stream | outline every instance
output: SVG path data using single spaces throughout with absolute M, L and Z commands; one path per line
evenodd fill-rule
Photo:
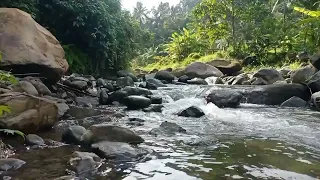
M 185 180 L 202 179 L 206 180 L 221 179 L 285 179 L 310 180 L 320 178 L 320 113 L 312 110 L 295 108 L 284 108 L 242 103 L 240 107 L 235 109 L 221 109 L 211 103 L 207 104 L 203 97 L 210 92 L 219 89 L 243 91 L 251 87 L 223 86 L 200 86 L 194 85 L 180 86 L 173 85 L 153 91 L 155 95 L 162 97 L 165 103 L 162 113 L 135 111 L 127 111 L 122 107 L 98 107 L 102 109 L 109 109 L 128 115 L 122 118 L 113 118 L 113 122 L 105 122 L 129 128 L 145 139 L 145 143 L 138 145 L 152 152 L 145 157 L 136 161 L 130 162 L 104 161 L 95 174 L 87 179 L 110 179 L 114 180 L 121 179 L 129 180 L 142 179 L 167 180 Z M 71 154 L 77 150 L 81 150 L 79 146 L 63 145 L 57 143 L 49 147 L 23 148 L 19 149 L 14 157 L 28 162 L 18 170 L 1 174 L 6 179 L 32 180 L 41 179 L 53 179 L 73 173 L 68 170 L 67 164 Z M 98 123 L 96 119 L 88 117 L 84 119 L 74 119 L 61 121 L 48 133 L 38 134 L 45 139 L 61 141 L 61 134 L 66 127 L 77 124 L 85 126 Z M 164 121 L 173 122 L 186 129 L 187 133 L 180 133 L 155 136 L 149 134 L 150 130 L 158 127 Z M 207 115 L 200 118 L 192 118 L 178 117 L 176 113 L 192 105 L 200 107 Z M 137 126 L 127 125 L 128 118 L 140 118 L 144 120 L 143 126 Z

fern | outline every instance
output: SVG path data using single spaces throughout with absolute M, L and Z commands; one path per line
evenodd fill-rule
M 22 132 L 18 130 L 4 129 L 0 129 L 0 132 L 2 132 L 6 134 L 7 135 L 15 135 L 16 134 L 24 138 L 25 140 L 25 134 Z

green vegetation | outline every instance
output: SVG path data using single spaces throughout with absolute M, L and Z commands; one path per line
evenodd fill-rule
M 120 0 L 31 0 L 1 0 L 0 7 L 15 7 L 23 10 L 31 14 L 39 24 L 45 27 L 56 36 L 59 41 L 64 45 L 68 45 L 72 44 L 72 47 L 67 46 L 66 52 L 66 56 L 71 66 L 71 72 L 95 73 L 102 75 L 106 75 L 128 66 L 130 60 L 137 55 L 140 48 L 140 42 L 147 40 L 149 35 L 140 27 L 138 22 L 131 16 L 129 12 L 122 10 Z
M 301 52 L 315 53 L 320 45 L 319 0 L 292 0 L 288 1 L 270 0 L 253 1 L 249 0 L 182 0 L 176 5 L 172 6 L 168 3 L 161 3 L 149 10 L 139 1 L 131 14 L 121 8 L 121 0 L 30 0 L 4 0 L 0 2 L 0 7 L 17 7 L 29 13 L 43 26 L 50 30 L 64 46 L 66 57 L 70 65 L 70 71 L 87 74 L 106 75 L 127 67 L 131 64 L 133 68 L 141 68 L 147 70 L 154 68 L 163 69 L 167 67 L 176 68 L 183 67 L 189 63 L 197 60 L 206 62 L 215 58 L 228 58 L 240 60 L 248 56 L 255 55 L 258 61 L 253 64 L 244 64 L 250 68 L 262 66 L 283 66 L 291 63 L 300 64 L 295 56 Z
M 216 58 L 244 59 L 246 56 L 255 55 L 258 61 L 253 64 L 246 64 L 245 70 L 253 70 L 260 67 L 278 67 L 289 66 L 293 68 L 298 68 L 302 62 L 295 57 L 301 52 L 315 53 L 320 46 L 320 41 L 319 0 L 313 0 L 307 1 L 301 0 L 289 1 L 291 3 L 274 0 L 253 1 L 249 0 L 227 0 L 223 1 L 213 0 L 203 0 L 190 11 L 188 18 L 189 22 L 181 29 L 173 33 L 167 42 L 160 45 L 166 53 L 166 56 L 149 55 L 150 59 L 145 60 L 150 65 L 139 64 L 139 61 L 134 61 L 135 67 L 139 66 L 148 71 L 154 69 L 176 68 L 183 67 L 192 61 L 200 61 L 204 62 L 212 60 Z M 191 58 L 194 53 L 201 57 Z

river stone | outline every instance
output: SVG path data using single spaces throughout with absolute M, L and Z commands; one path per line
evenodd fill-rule
M 178 78 L 178 82 L 187 83 L 188 80 L 191 80 L 191 78 L 190 78 L 186 75 L 184 75 Z
M 207 102 L 211 102 L 220 108 L 226 108 L 224 107 L 231 108 L 235 108 L 239 106 L 243 98 L 243 95 L 238 92 L 232 91 L 219 90 L 211 93 L 207 96 Z
M 82 139 L 81 138 L 87 131 L 84 127 L 80 126 L 70 126 L 72 127 L 67 127 L 69 128 L 65 130 L 62 135 L 62 142 L 64 142 L 70 144 L 80 144 Z
M 320 92 L 315 92 L 317 93 L 312 94 L 311 99 L 311 105 L 317 109 L 315 110 L 318 110 L 319 112 L 320 108 Z
M 149 90 L 148 85 L 149 87 L 151 83 L 152 84 L 156 86 L 157 88 L 162 87 L 167 87 L 167 85 L 163 84 L 160 80 L 153 78 L 149 78 L 151 79 L 147 79 L 146 82 L 146 86 Z
M 26 94 L 16 93 L 8 93 L 0 95 L 0 104 L 6 105 L 10 107 L 11 112 L 3 115 L 0 120 L 0 126 L 5 129 L 14 129 L 19 130 L 25 133 L 36 133 L 37 131 L 52 127 L 58 120 L 58 108 L 57 103 L 48 99 L 34 96 Z
M 162 97 L 156 96 L 151 96 L 150 99 L 152 104 L 162 104 L 163 102 L 163 101 Z
M 121 77 L 116 80 L 116 83 L 117 87 L 123 88 L 127 86 L 134 86 L 134 82 L 132 78 L 127 76 L 128 77 Z
M 234 60 L 218 59 L 214 60 L 206 63 L 208 64 L 215 67 L 220 70 L 223 74 L 232 75 L 233 75 L 238 72 L 242 70 L 242 67 L 240 63 Z
M 310 57 L 310 60 L 313 66 L 318 70 L 320 70 L 320 52 L 318 52 L 316 53 Z
M 65 58 L 65 53 L 59 42 L 48 30 L 37 23 L 31 16 L 31 15 L 21 10 L 14 8 L 0 8 L 0 15 L 0 24 L 2 24 L 0 32 L 0 49 L 2 56 L 0 64 L 1 69 L 10 71 L 14 74 L 39 73 L 39 77 L 45 77 L 47 81 L 53 84 L 57 82 L 64 74 L 68 70 L 69 66 Z
M 155 128 L 150 131 L 149 134 L 157 136 L 160 135 L 174 135 L 176 133 L 186 133 L 186 130 L 180 126 L 175 123 L 164 121 L 166 122 L 162 122 L 159 128 Z
M 96 86 L 99 87 L 106 87 L 107 85 L 107 84 L 104 79 L 100 78 L 98 78 L 96 82 Z
M 87 89 L 88 86 L 88 82 L 84 81 L 77 80 L 73 81 L 67 80 L 63 82 L 64 84 L 65 85 L 79 90 L 83 90 Z
M 121 142 L 125 142 L 131 144 L 139 144 L 144 142 L 144 141 L 141 137 L 137 135 L 132 131 L 126 128 L 104 124 L 95 124 L 97 125 L 93 125 L 89 128 L 89 132 L 87 132 L 86 142 L 84 143 L 88 144 L 104 141 Z
M 71 176 L 62 176 L 58 178 L 54 179 L 55 180 L 80 180 L 80 179 L 74 176 L 70 175 Z
M 178 116 L 188 117 L 192 117 L 199 118 L 205 115 L 203 111 L 199 108 L 195 106 L 192 106 L 178 113 Z
M 146 112 L 157 112 L 161 113 L 164 106 L 160 104 L 154 104 L 150 105 L 148 108 L 144 108 L 143 111 Z
M 121 70 L 117 72 L 117 76 L 120 77 L 131 77 L 134 82 L 138 82 L 138 78 L 132 73 L 125 70 Z
M 99 98 L 99 104 L 101 105 L 105 105 L 109 104 L 109 100 L 108 95 L 105 89 L 103 89 L 100 91 Z
M 281 107 L 305 107 L 309 104 L 306 101 L 298 97 L 294 96 L 295 97 L 292 97 L 281 104 Z
M 306 66 L 294 71 L 291 75 L 291 77 L 290 77 L 293 83 L 306 83 L 306 81 L 310 79 L 316 72 L 316 70 L 313 66 L 309 65 L 310 66 Z
M 70 169 L 83 177 L 90 176 L 93 172 L 97 171 L 97 169 L 101 164 L 101 158 L 97 155 L 93 153 L 75 151 L 72 155 L 68 163 Z
M 172 73 L 168 71 L 162 70 L 163 71 L 159 71 L 155 74 L 155 78 L 159 80 L 163 80 L 169 83 L 170 83 L 176 78 Z
M 38 96 L 39 94 L 35 87 L 29 82 L 27 81 L 19 81 L 18 84 L 13 86 L 13 91 L 18 92 L 24 92 L 31 95 Z
M 320 91 L 320 71 L 319 71 L 316 73 L 308 80 L 307 85 L 311 88 L 312 92 L 316 92 Z
M 290 98 L 295 96 L 307 101 L 310 97 L 311 96 L 309 88 L 307 86 L 300 84 L 275 84 L 273 85 L 269 85 L 257 87 L 250 90 L 244 93 L 247 103 L 257 104 L 274 105 L 281 105 L 282 103 Z
M 44 145 L 45 143 L 43 139 L 37 135 L 33 134 L 28 134 L 25 138 L 25 140 L 26 144 L 31 146 L 36 145 Z
M 23 79 L 31 83 L 36 89 L 40 95 L 51 95 L 52 93 L 47 86 L 43 84 L 43 83 L 39 78 L 31 77 L 27 77 L 23 78 Z
M 283 68 L 279 70 L 279 72 L 282 76 L 284 78 L 289 78 L 290 76 L 291 70 L 288 68 Z
M 157 90 L 158 88 L 155 84 L 151 83 L 145 83 L 145 87 L 142 88 L 146 88 L 150 90 Z
M 254 77 L 261 78 L 267 82 L 268 84 L 272 84 L 279 80 L 284 80 L 284 78 L 282 76 L 277 70 L 273 69 L 260 69 L 260 70 L 256 72 L 253 76 Z
M 244 82 L 250 79 L 248 77 L 246 74 L 241 74 L 237 76 L 236 76 L 232 83 L 232 85 L 243 85 Z
M 148 98 L 141 96 L 129 96 L 125 98 L 123 103 L 127 106 L 128 109 L 134 110 L 146 108 L 150 106 L 151 104 L 151 100 Z
M 140 148 L 133 147 L 133 146 L 126 143 L 120 142 L 115 142 L 105 141 L 101 141 L 103 142 L 96 143 L 92 145 L 92 151 L 99 155 L 101 157 L 109 159 L 113 159 L 123 161 L 130 161 L 137 158 L 141 157 L 147 154 L 148 153 L 147 151 Z
M 25 164 L 26 164 L 26 162 L 22 160 L 18 159 L 10 158 L 6 158 L 8 159 L 0 159 L 0 171 L 5 171 L 16 170 L 18 169 Z
M 223 73 L 218 69 L 213 66 L 200 62 L 194 62 L 186 67 L 185 72 L 188 77 L 193 78 L 200 78 L 205 79 L 205 78 L 214 76 L 215 77 L 219 77 L 223 75 Z
M 187 81 L 188 84 L 203 85 L 208 85 L 208 83 L 203 79 L 199 78 L 195 78 Z
M 257 78 L 250 84 L 255 85 L 266 85 L 269 83 L 267 81 L 262 78 Z

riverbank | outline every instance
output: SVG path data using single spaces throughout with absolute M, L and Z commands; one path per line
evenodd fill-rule
M 139 69 L 146 72 L 151 72 L 156 69 L 157 70 L 163 70 L 171 68 L 174 69 L 180 69 L 184 68 L 190 64 L 194 62 L 200 62 L 207 63 L 217 59 L 222 59 L 232 61 L 237 61 L 241 63 L 242 63 L 243 60 L 237 60 L 230 57 L 227 52 L 219 52 L 214 54 L 203 56 L 197 55 L 192 55 L 189 57 L 179 61 L 170 59 L 169 57 L 157 57 L 159 58 L 156 62 L 148 64 L 149 65 L 143 66 L 139 66 L 134 60 L 132 64 L 132 69 Z M 265 68 L 272 68 L 280 70 L 280 69 L 287 68 L 293 70 L 295 70 L 305 65 L 305 59 L 303 63 L 301 60 L 296 59 L 297 60 L 293 61 L 289 62 L 289 60 L 278 61 L 280 62 L 278 64 L 268 65 L 244 65 L 243 67 L 243 71 L 246 72 L 254 72 L 260 69 Z

